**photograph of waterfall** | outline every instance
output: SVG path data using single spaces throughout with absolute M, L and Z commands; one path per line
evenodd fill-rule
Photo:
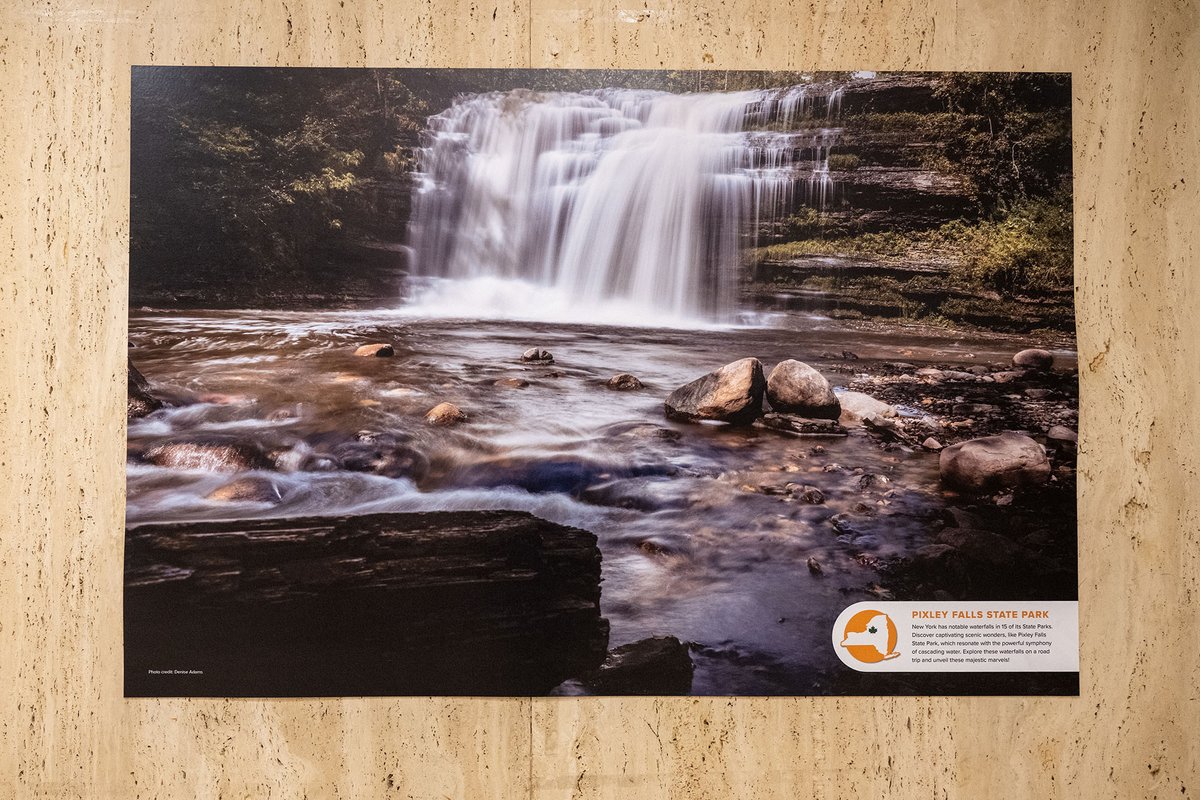
M 1075 338 L 1070 75 L 1041 73 L 972 73 L 137 67 L 132 71 L 127 493 L 124 594 L 126 696 L 1076 694 L 1078 371 Z

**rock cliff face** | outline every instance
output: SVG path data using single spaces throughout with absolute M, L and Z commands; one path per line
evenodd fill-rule
M 255 696 L 475 694 L 512 695 L 543 694 L 568 677 L 597 668 L 606 656 L 608 627 L 599 610 L 600 555 L 594 535 L 518 512 L 489 511 L 402 514 L 142 525 L 127 531 L 125 582 L 126 695 Z
M 948 221 L 973 214 L 975 207 L 970 184 L 941 156 L 945 138 L 945 103 L 935 96 L 940 78 L 937 74 L 906 74 L 851 81 L 842 88 L 839 102 L 829 116 L 799 121 L 799 125 L 812 131 L 815 147 L 794 153 L 799 170 L 807 164 L 827 169 L 828 185 L 820 206 L 823 236 L 889 230 L 908 230 L 934 227 Z M 768 241 L 787 232 L 782 226 L 763 231 Z

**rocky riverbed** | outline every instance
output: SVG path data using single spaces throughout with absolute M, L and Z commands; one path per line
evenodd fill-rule
M 1078 400 L 1072 344 L 892 325 L 859 325 L 790 313 L 755 319 L 752 325 L 687 330 L 415 318 L 398 312 L 144 312 L 131 314 L 130 412 L 128 478 L 129 524 L 433 511 L 518 510 L 595 534 L 603 560 L 600 611 L 610 624 L 608 670 L 640 661 L 643 651 L 620 648 L 645 639 L 678 662 L 672 637 L 686 644 L 692 661 L 691 692 L 703 694 L 794 694 L 871 691 L 839 664 L 829 645 L 829 628 L 840 609 L 861 599 L 1075 598 L 1075 458 Z M 603 691 L 609 679 L 599 673 L 564 682 L 559 693 Z M 1046 355 L 1013 356 L 1033 346 L 1047 347 Z M 891 692 L 919 688 L 892 682 Z M 700 390 L 679 393 L 700 378 Z

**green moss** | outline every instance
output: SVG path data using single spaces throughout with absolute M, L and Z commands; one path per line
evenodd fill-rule
M 828 166 L 830 170 L 837 171 L 853 171 L 858 169 L 862 161 L 860 157 L 854 154 L 831 154 L 828 159 Z

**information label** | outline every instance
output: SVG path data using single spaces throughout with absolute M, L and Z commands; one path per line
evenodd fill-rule
M 860 602 L 845 609 L 837 619 L 832 634 L 832 644 L 840 659 L 854 670 L 868 672 L 1078 672 L 1078 601 L 949 602 Z

